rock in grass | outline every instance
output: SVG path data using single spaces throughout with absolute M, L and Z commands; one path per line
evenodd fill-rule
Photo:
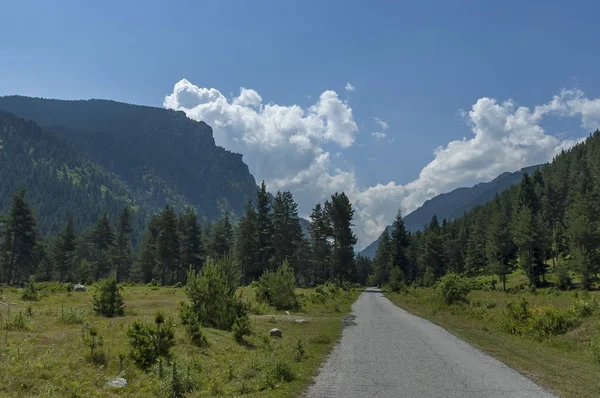
M 79 292 L 86 292 L 86 287 L 80 284 L 77 284 L 73 286 L 73 290 Z
M 274 328 L 270 330 L 270 336 L 278 337 L 282 337 L 282 332 L 281 330 L 277 328 Z
M 127 387 L 127 382 L 125 378 L 118 377 L 108 381 L 107 386 L 115 388 L 123 388 Z
M 303 324 L 307 322 L 306 320 L 302 319 L 298 319 L 294 322 L 298 324 Z

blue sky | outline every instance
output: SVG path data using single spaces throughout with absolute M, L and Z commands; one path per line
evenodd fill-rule
M 349 189 L 358 209 L 357 226 L 363 244 L 376 235 L 399 207 L 408 212 L 433 195 L 463 185 L 493 178 L 497 173 L 549 159 L 556 147 L 573 144 L 600 120 L 600 104 L 595 100 L 600 94 L 598 31 L 599 4 L 593 1 L 397 1 L 199 1 L 59 2 L 23 0 L 3 3 L 0 30 L 0 95 L 17 94 L 58 98 L 102 98 L 185 110 L 190 117 L 206 119 L 224 128 L 214 127 L 218 143 L 243 153 L 258 178 L 266 178 L 274 188 L 289 189 L 297 196 L 303 213 L 333 190 Z M 281 125 L 270 115 L 248 113 L 257 120 L 248 125 L 247 118 L 231 121 L 220 119 L 227 113 L 201 107 L 203 88 L 214 88 L 232 104 L 242 87 L 256 91 L 263 105 L 298 106 L 307 113 L 323 93 L 333 90 L 339 100 L 321 97 L 323 107 L 312 115 L 325 123 L 303 132 L 307 147 L 276 143 L 272 152 L 242 144 L 252 126 Z M 185 78 L 190 85 L 181 89 L 198 96 L 198 101 L 186 108 L 177 100 L 173 85 Z M 292 164 L 286 174 L 275 175 L 264 168 L 276 169 L 287 160 Z M 465 138 L 471 143 L 466 147 L 448 143 Z M 519 106 L 528 106 L 527 118 L 517 111 Z M 316 175 L 325 173 L 332 178 L 316 182 Z M 482 138 L 475 143 L 473 129 L 479 129 Z M 433 154 L 437 146 L 446 150 L 438 156 Z M 346 123 L 335 123 L 336 116 L 345 117 Z M 517 160 L 504 153 L 513 153 L 519 148 Z M 387 137 L 378 139 L 371 133 L 384 133 Z M 374 118 L 386 121 L 387 131 Z M 344 90 L 349 81 L 355 90 Z M 498 111 L 506 113 L 498 122 Z M 560 97 L 550 106 L 555 94 Z

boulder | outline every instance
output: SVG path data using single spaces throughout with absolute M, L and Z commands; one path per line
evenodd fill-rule
M 127 387 L 127 382 L 125 378 L 119 377 L 108 381 L 107 386 L 115 388 L 123 388 Z
M 76 284 L 73 286 L 73 290 L 75 291 L 82 292 L 86 292 L 86 287 L 80 284 Z
M 281 330 L 277 328 L 274 328 L 270 330 L 270 336 L 278 337 L 282 337 L 282 332 Z
M 298 324 L 303 324 L 307 322 L 306 320 L 302 319 L 298 319 L 294 322 Z

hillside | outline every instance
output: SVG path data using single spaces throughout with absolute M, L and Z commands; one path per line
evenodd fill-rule
M 80 156 L 59 138 L 45 132 L 36 123 L 19 118 L 11 114 L 0 111 L 0 214 L 9 207 L 12 192 L 25 188 L 27 192 L 27 197 L 34 205 L 40 229 L 47 233 L 56 233 L 69 213 L 75 216 L 76 227 L 80 230 L 93 224 L 104 211 L 115 216 L 123 207 L 128 206 L 135 210 L 134 225 L 139 229 L 143 228 L 144 219 L 152 208 L 136 198 L 130 187 L 117 176 L 108 172 L 87 158 Z
M 472 187 L 464 187 L 458 188 L 448 193 L 441 194 L 427 201 L 420 207 L 404 217 L 405 226 L 409 230 L 414 232 L 422 229 L 431 219 L 435 213 L 440 220 L 445 218 L 449 221 L 460 217 L 475 207 L 486 203 L 493 199 L 496 194 L 503 191 L 512 185 L 519 182 L 524 172 L 531 173 L 541 166 L 537 165 L 528 167 L 515 172 L 506 172 L 500 175 L 490 182 L 481 183 L 477 184 Z M 359 254 L 370 258 L 374 257 L 379 243 L 379 239 L 366 246 Z M 388 226 L 388 231 L 391 235 L 391 226 Z
M 96 164 L 107 173 L 111 173 L 128 187 L 132 200 L 150 208 L 159 208 L 168 203 L 179 209 L 187 204 L 193 205 L 201 218 L 214 219 L 225 211 L 242 214 L 245 201 L 254 196 L 256 188 L 255 180 L 242 160 L 242 155 L 233 153 L 215 145 L 211 128 L 204 123 L 191 120 L 182 112 L 103 100 L 89 100 L 71 101 L 14 96 L 0 97 L 0 109 L 37 123 L 42 129 L 36 133 L 48 135 L 58 147 L 68 144 L 72 152 Z M 2 170 L 0 174 L 1 180 L 18 181 L 17 175 Z M 5 195 L 0 198 L 4 207 L 7 199 Z

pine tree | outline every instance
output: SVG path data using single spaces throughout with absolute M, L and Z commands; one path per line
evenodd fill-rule
M 183 274 L 185 271 L 180 266 L 180 243 L 178 231 L 178 221 L 177 216 L 174 210 L 171 206 L 167 205 L 161 213 L 159 221 L 160 232 L 158 238 L 157 247 L 160 272 L 155 272 L 156 275 L 160 275 L 161 284 L 165 285 L 174 283 L 175 279 L 179 280 L 183 280 Z
M 114 237 L 113 231 L 109 220 L 108 213 L 104 213 L 99 219 L 92 231 L 90 236 L 92 245 L 92 259 L 94 270 L 94 275 L 96 280 L 108 276 L 111 269 L 110 252 L 112 248 Z
M 512 224 L 512 234 L 513 240 L 518 249 L 519 264 L 529 278 L 530 285 L 537 285 L 537 278 L 535 270 L 534 248 L 537 237 L 535 218 L 531 209 L 526 206 L 521 208 L 515 213 Z
M 323 209 L 322 205 L 319 203 L 314 206 L 310 216 L 311 221 L 310 228 L 310 243 L 312 250 L 312 259 L 311 263 L 312 267 L 312 279 L 314 283 L 324 283 L 331 275 L 330 265 L 331 261 L 331 246 L 327 238 L 331 235 L 329 220 Z
M 241 267 L 242 275 L 243 279 L 246 284 L 253 280 L 258 279 L 262 272 L 259 266 L 259 251 L 258 242 L 257 213 L 253 204 L 250 200 L 246 203 L 244 216 L 241 219 L 237 230 L 236 245 L 236 254 Z
M 503 286 L 503 291 L 506 291 L 506 277 L 509 273 L 509 260 L 513 251 L 513 246 L 511 240 L 509 228 L 509 219 L 498 195 L 496 195 L 493 204 L 491 215 L 488 222 L 488 226 L 486 238 L 486 256 L 491 270 L 494 274 L 498 275 L 502 282 Z
M 33 262 L 34 250 L 38 239 L 36 221 L 33 211 L 29 204 L 25 198 L 25 189 L 13 194 L 11 206 L 9 212 L 9 218 L 7 234 L 8 238 L 8 242 L 7 247 L 9 248 L 8 263 L 5 269 L 5 276 L 4 280 L 9 284 L 23 281 L 35 271 Z
M 56 239 L 53 250 L 53 258 L 56 272 L 59 281 L 73 281 L 73 277 L 75 253 L 77 248 L 76 236 L 74 228 L 73 217 L 69 215 L 66 223 Z
M 228 255 L 233 245 L 233 228 L 230 221 L 229 216 L 226 214 L 215 224 L 213 230 L 213 234 L 211 244 L 211 250 L 212 255 L 218 258 Z
M 289 191 L 277 192 L 274 202 L 274 206 L 272 218 L 273 238 L 273 255 L 272 260 L 275 264 L 271 268 L 277 268 L 282 264 L 284 260 L 288 260 L 291 266 L 298 272 L 298 253 L 299 247 L 302 242 L 303 234 L 299 219 L 297 205 Z
M 267 191 L 265 182 L 263 181 L 260 187 L 257 191 L 257 199 L 256 203 L 257 215 L 258 243 L 258 250 L 259 256 L 258 261 L 261 272 L 264 270 L 269 268 L 269 263 L 272 253 L 272 224 L 270 211 L 271 209 L 270 199 Z
M 137 258 L 135 264 L 135 280 L 145 283 L 150 283 L 153 279 L 160 276 L 155 275 L 155 270 L 159 269 L 158 256 L 158 238 L 160 231 L 160 223 L 159 216 L 153 216 L 146 228 L 141 245 L 137 253 Z
M 379 286 L 381 286 L 389 281 L 390 272 L 393 266 L 393 249 L 387 227 L 385 228 L 379 239 L 379 243 L 375 257 L 373 261 L 374 273 L 373 281 Z
M 195 271 L 199 271 L 203 265 L 205 253 L 202 238 L 202 229 L 195 209 L 191 207 L 187 207 L 181 214 L 179 223 L 181 251 L 181 261 L 184 268 L 192 267 Z
M 399 267 L 403 274 L 405 280 L 408 279 L 408 274 L 409 268 L 407 255 L 406 251 L 409 244 L 408 234 L 405 227 L 402 215 L 401 210 L 398 210 L 396 217 L 392 225 L 391 246 L 392 254 L 393 258 L 392 263 L 392 267 Z
M 434 214 L 431 220 L 427 226 L 422 236 L 421 251 L 419 257 L 420 272 L 423 278 L 423 284 L 426 286 L 430 286 L 434 283 L 436 278 L 443 275 L 443 247 L 441 237 L 441 230 L 437 216 Z
M 325 211 L 330 221 L 333 244 L 333 251 L 332 255 L 333 265 L 333 275 L 337 278 L 339 282 L 349 281 L 356 276 L 354 257 L 354 249 L 357 239 L 352 230 L 352 222 L 354 215 L 354 210 L 347 195 L 342 192 L 341 194 L 337 193 L 331 196 L 331 200 L 325 203 Z
M 126 206 L 121 212 L 119 216 L 119 221 L 116 229 L 116 233 L 113 251 L 113 265 L 115 272 L 116 282 L 118 283 L 128 278 L 130 273 L 132 259 L 131 250 L 131 235 L 132 231 L 131 220 L 129 210 Z
M 584 288 L 589 289 L 593 283 L 593 278 L 600 270 L 600 255 L 598 251 L 600 247 L 600 215 L 599 198 L 592 184 L 589 170 L 585 166 L 580 172 L 573 186 L 571 197 L 571 203 L 567 211 L 568 233 L 570 250 L 575 262 L 575 268 L 582 276 L 582 284 Z

